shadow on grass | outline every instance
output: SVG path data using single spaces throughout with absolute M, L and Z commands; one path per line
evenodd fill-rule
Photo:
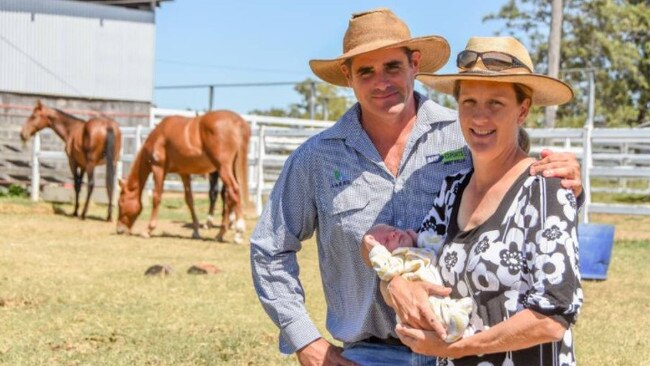
M 173 239 L 194 240 L 204 242 L 211 242 L 217 244 L 231 244 L 236 245 L 229 241 L 220 241 L 216 240 L 216 238 L 208 236 L 202 236 L 198 239 L 194 239 L 189 235 L 182 235 L 173 233 L 163 232 L 159 234 L 153 233 L 149 238 L 136 234 L 132 234 L 129 236 L 140 238 L 145 240 L 151 238 Z M 114 233 L 111 235 L 119 235 L 121 234 Z
M 215 224 L 214 223 L 212 227 L 207 227 L 206 223 L 204 222 L 199 222 L 199 229 L 206 230 L 219 229 L 223 226 L 220 224 Z M 177 220 L 172 220 L 171 222 L 175 224 L 181 224 L 181 228 L 192 229 L 194 225 L 190 222 L 183 221 Z
M 52 203 L 52 208 L 55 215 L 58 215 L 67 217 L 81 220 L 81 216 L 74 216 L 72 212 L 72 208 L 70 213 L 66 212 L 63 207 L 63 204 L 59 203 Z M 87 214 L 86 216 L 86 220 L 98 221 L 103 222 L 111 223 L 110 221 L 106 221 L 106 218 L 104 217 L 93 215 Z
M 162 238 L 181 239 L 194 240 L 206 242 L 222 243 L 220 242 L 219 242 L 215 239 L 211 237 L 207 237 L 201 236 L 201 237 L 197 239 L 192 239 L 191 234 L 187 236 L 176 234 L 165 232 L 160 233 L 162 234 L 154 234 L 150 237 L 155 238 Z

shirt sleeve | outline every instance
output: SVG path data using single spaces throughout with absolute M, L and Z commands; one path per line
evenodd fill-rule
M 578 260 L 577 217 L 577 204 L 573 191 L 561 188 L 559 179 L 537 177 L 531 186 L 530 193 L 530 204 L 539 211 L 528 210 L 530 225 L 526 235 L 526 257 L 529 274 L 529 289 L 524 296 L 523 306 L 530 309 L 553 318 L 561 323 L 567 328 L 576 321 L 583 299 L 583 295 L 581 287 Z
M 576 202 L 577 202 L 578 209 L 582 209 L 584 208 L 585 198 L 585 193 L 584 188 L 576 198 Z
M 280 330 L 279 345 L 280 351 L 285 354 L 292 354 L 321 336 L 306 310 L 304 290 L 298 277 L 299 269 L 296 254 L 301 248 L 301 241 L 310 238 L 314 232 L 317 220 L 317 214 L 313 189 L 314 185 L 310 182 L 309 167 L 299 147 L 287 160 L 280 176 L 275 185 L 251 238 L 251 250 L 250 254 L 253 282 L 259 299 L 265 311 Z
M 417 231 L 417 246 L 421 248 L 426 248 L 433 249 L 437 254 L 447 235 L 447 231 L 448 221 L 455 202 L 459 187 L 469 176 L 469 171 L 462 171 L 460 173 L 446 177 L 434 202 L 433 206 L 423 220 Z

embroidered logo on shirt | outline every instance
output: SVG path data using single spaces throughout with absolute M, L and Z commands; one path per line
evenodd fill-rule
M 432 155 L 426 156 L 426 163 L 428 164 L 433 163 L 437 163 L 441 161 L 442 159 L 442 155 L 438 154 L 436 154 Z
M 451 163 L 453 162 L 464 161 L 466 157 L 464 149 L 460 149 L 444 152 L 442 155 L 442 160 L 443 164 Z
M 334 170 L 334 183 L 330 186 L 333 188 L 339 187 L 351 184 L 351 180 L 345 176 L 343 172 L 342 173 L 339 169 L 335 169 L 337 170 Z

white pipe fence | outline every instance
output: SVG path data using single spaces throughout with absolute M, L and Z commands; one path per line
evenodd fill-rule
M 584 210 L 586 221 L 589 213 L 600 213 L 650 215 L 650 205 L 638 205 L 593 203 L 591 199 L 592 192 L 597 192 L 650 194 L 650 129 L 585 129 L 528 129 L 531 140 L 531 153 L 535 154 L 546 148 L 556 151 L 572 151 L 582 163 L 583 171 L 583 184 L 585 189 L 586 199 Z M 250 115 L 243 115 L 253 129 L 248 153 L 249 169 L 249 187 L 258 214 L 261 213 L 264 197 L 269 194 L 289 154 L 308 138 L 332 125 L 332 122 Z M 123 149 L 117 169 L 117 177 L 124 177 L 123 164 L 133 162 L 136 154 L 147 135 L 164 116 L 171 115 L 195 116 L 197 112 L 156 109 L 152 109 L 150 127 L 122 127 Z M 34 137 L 32 153 L 32 187 L 40 187 L 39 160 L 67 160 L 65 153 L 58 151 L 43 151 L 40 146 L 40 133 Z M 165 190 L 182 191 L 181 181 L 166 180 Z M 193 191 L 198 192 L 206 192 L 208 188 L 207 182 L 193 182 Z M 616 187 L 592 187 L 596 180 L 600 182 L 612 178 Z M 640 182 L 641 188 L 620 187 L 632 180 Z M 38 189 L 32 189 L 31 198 L 38 201 L 39 195 Z M 134 146 L 132 151 L 124 151 L 124 145 Z M 133 139 L 134 143 L 130 144 L 123 143 L 129 139 Z

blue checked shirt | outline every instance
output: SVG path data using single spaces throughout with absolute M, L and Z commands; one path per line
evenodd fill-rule
M 346 343 L 359 341 L 372 336 L 382 338 L 395 337 L 395 314 L 384 302 L 379 292 L 377 275 L 361 259 L 359 248 L 362 235 L 375 224 L 384 223 L 404 229 L 417 229 L 430 209 L 445 177 L 471 167 L 471 158 L 460 130 L 455 111 L 442 107 L 416 93 L 418 106 L 417 119 L 406 145 L 396 178 L 391 174 L 360 123 L 360 106 L 356 104 L 333 126 L 305 142 L 288 159 L 265 207 L 251 238 L 251 262 L 255 289 L 265 310 L 280 330 L 280 351 L 286 354 L 293 353 L 321 336 L 306 311 L 304 292 L 298 277 L 300 272 L 295 253 L 301 249 L 301 243 L 316 233 L 322 281 L 327 305 L 327 328 L 334 338 Z

